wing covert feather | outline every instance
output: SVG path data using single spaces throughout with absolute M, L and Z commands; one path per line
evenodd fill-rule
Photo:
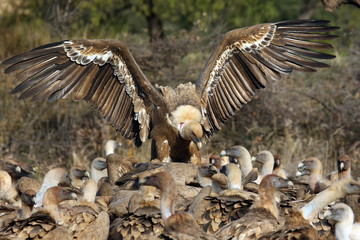
M 223 123 L 240 109 L 242 105 L 250 102 L 257 89 L 265 88 L 272 81 L 276 81 L 295 70 L 307 72 L 315 72 L 317 68 L 324 68 L 330 65 L 313 59 L 331 59 L 336 56 L 315 50 L 331 49 L 332 45 L 318 40 L 330 40 L 338 37 L 327 33 L 338 29 L 338 27 L 328 26 L 329 21 L 323 20 L 293 20 L 274 23 L 261 24 L 250 27 L 236 29 L 226 33 L 220 43 L 210 56 L 196 83 L 196 90 L 201 99 L 203 122 L 209 125 L 205 128 L 207 137 L 218 131 Z
M 46 101 L 51 102 L 71 96 L 73 100 L 78 101 L 85 100 L 116 128 L 124 137 L 129 138 L 137 137 L 143 142 L 149 137 L 150 119 L 150 112 L 153 106 L 162 106 L 163 100 L 160 94 L 145 77 L 126 46 L 122 42 L 115 40 L 70 40 L 45 45 L 6 60 L 1 64 L 6 67 L 5 73 L 15 73 L 15 77 L 20 83 L 13 89 L 12 93 L 23 92 L 18 99 L 24 99 L 32 97 L 32 101 Z M 141 112 L 140 122 L 138 116 Z

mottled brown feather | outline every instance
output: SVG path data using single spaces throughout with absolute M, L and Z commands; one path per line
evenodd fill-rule
M 312 49 L 328 49 L 332 48 L 332 44 L 321 42 L 313 42 L 320 40 L 328 40 L 336 38 L 338 36 L 326 34 L 339 28 L 328 26 L 329 21 L 319 20 L 295 20 L 275 23 L 261 24 L 250 27 L 236 29 L 225 34 L 221 42 L 217 47 L 209 58 L 196 83 L 196 89 L 198 94 L 201 98 L 202 108 L 205 117 L 210 126 L 206 130 L 206 135 L 211 136 L 213 132 L 218 131 L 223 123 L 235 113 L 241 106 L 238 102 L 245 104 L 251 101 L 256 89 L 264 88 L 273 80 L 277 80 L 281 79 L 282 75 L 291 73 L 294 70 L 309 72 L 317 71 L 314 69 L 326 67 L 329 65 L 309 58 L 330 59 L 335 56 L 315 51 Z
M 132 138 L 139 135 L 138 130 L 140 123 L 135 120 L 137 112 L 134 112 L 133 106 L 135 99 L 143 101 L 139 110 L 144 109 L 143 118 L 148 115 L 152 104 L 159 106 L 163 105 L 163 100 L 159 93 L 146 78 L 143 74 L 125 45 L 118 40 L 71 40 L 45 45 L 4 61 L 2 65 L 6 66 L 5 73 L 17 73 L 16 77 L 21 83 L 12 91 L 13 93 L 22 92 L 19 99 L 31 98 L 35 101 L 46 100 L 50 102 L 72 95 L 73 100 L 77 101 L 84 100 L 96 109 L 125 137 Z M 147 120 L 142 123 L 147 125 L 139 127 L 149 128 L 151 122 Z M 142 136 L 140 140 L 146 140 L 148 136 Z M 142 134 L 149 133 L 149 131 L 143 131 Z M 127 116 L 121 115 L 126 112 Z

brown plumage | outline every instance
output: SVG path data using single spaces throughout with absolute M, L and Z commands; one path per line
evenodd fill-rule
M 27 177 L 23 177 L 19 179 L 16 185 L 16 189 L 20 192 L 24 192 L 27 190 L 32 190 L 36 193 L 39 192 L 39 191 L 41 187 L 41 183 L 38 181 L 32 178 Z
M 159 236 L 164 230 L 164 224 L 161 217 L 160 204 L 160 192 L 153 186 L 140 185 L 140 191 L 134 190 L 127 190 L 116 187 L 114 189 L 113 201 L 109 205 L 109 210 L 117 219 L 112 222 L 110 232 L 110 239 L 119 239 L 120 237 L 126 239 L 134 238 L 147 239 L 151 236 Z M 176 186 L 176 211 L 184 211 L 190 205 L 192 200 L 199 192 L 201 188 L 185 185 L 188 179 L 193 179 L 196 175 L 198 167 L 196 165 L 183 163 L 163 163 L 157 164 L 157 168 L 145 168 L 144 171 L 132 175 L 132 189 L 137 188 L 139 180 L 160 172 L 165 171 L 169 172 L 174 178 Z
M 277 227 L 279 224 L 278 219 L 279 221 L 278 211 L 275 198 L 275 194 L 278 189 L 291 188 L 293 187 L 293 183 L 288 180 L 282 178 L 276 175 L 271 174 L 264 177 L 259 186 L 259 193 L 260 199 L 255 202 L 247 214 L 239 219 L 231 222 L 221 228 L 215 235 L 220 239 L 228 239 L 232 238 L 241 239 L 256 239 L 263 233 L 271 230 Z
M 109 233 L 110 221 L 109 216 L 105 209 L 100 205 L 95 202 L 95 198 L 96 194 L 97 186 L 94 180 L 89 179 L 84 182 L 82 189 L 82 196 L 81 200 L 74 205 L 67 209 L 62 209 L 62 215 L 63 225 L 67 227 L 72 239 L 92 239 L 107 240 Z
M 181 212 L 175 213 L 176 184 L 174 180 L 169 173 L 165 172 L 159 172 L 147 177 L 140 180 L 140 184 L 154 186 L 160 190 L 161 194 L 161 203 L 160 207 L 162 219 L 164 223 L 164 230 L 163 234 L 166 238 L 173 239 L 217 239 L 210 235 L 206 234 L 198 228 L 194 219 L 192 215 L 185 212 Z
M 257 89 L 264 88 L 273 80 L 279 80 L 282 76 L 290 73 L 294 70 L 309 72 L 314 72 L 316 68 L 323 68 L 329 65 L 311 59 L 330 59 L 335 56 L 311 50 L 333 48 L 329 43 L 313 42 L 313 40 L 328 40 L 337 37 L 326 33 L 339 28 L 328 26 L 329 21 L 317 20 L 294 20 L 275 23 L 269 23 L 236 29 L 225 34 L 205 65 L 196 83 L 181 84 L 175 89 L 168 87 L 154 87 L 142 72 L 125 44 L 116 40 L 71 40 L 45 45 L 6 60 L 1 64 L 6 67 L 5 73 L 14 73 L 16 78 L 20 83 L 11 93 L 23 92 L 19 98 L 23 99 L 31 97 L 33 101 L 45 101 L 52 102 L 70 95 L 76 101 L 84 100 L 101 113 L 103 117 L 109 121 L 124 138 L 133 139 L 138 146 L 149 138 L 152 138 L 152 159 L 157 158 L 163 161 L 199 162 L 199 150 L 205 138 L 209 138 L 220 129 L 223 123 L 245 104 L 251 101 Z
M 59 215 L 59 203 L 63 201 L 68 200 L 75 199 L 76 195 L 61 187 L 56 186 L 48 189 L 45 194 L 44 199 L 44 207 L 34 213 L 29 217 L 25 219 L 14 220 L 9 223 L 5 228 L 1 229 L 0 233 L 0 237 L 2 236 L 9 237 L 15 239 L 70 239 L 70 236 L 68 232 L 66 227 L 60 225 L 63 223 L 63 222 Z
M 218 195 L 210 194 L 203 196 L 202 205 L 195 209 L 193 214 L 195 219 L 203 231 L 213 234 L 222 227 L 230 222 L 238 219 L 244 216 L 248 212 L 250 207 L 256 199 L 257 194 L 252 193 L 239 190 L 225 190 Z
M 159 209 L 155 207 L 149 206 L 142 206 L 133 212 L 130 212 L 119 217 L 113 221 L 110 227 L 109 239 L 157 239 L 158 236 L 163 233 L 164 229 L 164 224 L 161 218 L 161 214 Z
M 120 156 L 122 155 L 114 154 L 109 154 L 106 158 L 106 160 L 108 167 L 107 169 L 108 173 L 109 180 L 111 184 L 115 184 L 116 181 L 125 174 L 128 173 L 132 172 L 134 170 L 133 161 L 130 159 Z
M 311 225 L 311 221 L 321 212 L 323 208 L 332 202 L 344 197 L 347 195 L 358 194 L 360 193 L 360 183 L 350 179 L 343 179 L 335 182 L 328 188 L 316 195 L 316 197 L 308 203 L 296 210 L 286 218 L 285 224 L 277 230 L 264 234 L 260 239 L 264 240 L 267 239 L 275 240 L 276 239 L 290 239 L 294 240 L 301 239 L 306 239 L 313 240 L 318 239 L 318 233 L 316 229 Z
M 21 198 L 22 206 L 18 214 L 18 216 L 20 219 L 24 219 L 29 217 L 31 214 L 33 210 L 33 208 L 36 202 L 36 193 L 34 190 L 30 189 L 25 189 L 21 194 Z
M 35 195 L 36 197 L 36 192 L 31 189 L 25 189 L 27 190 L 22 189 L 24 190 L 18 194 L 20 194 L 21 206 L 14 206 L 18 204 L 14 204 L 12 205 L 6 204 L 1 204 L 0 207 L 0 227 L 2 227 L 6 226 L 12 221 L 16 219 L 24 219 L 29 217 L 33 209 L 36 200 Z M 0 193 L 2 190 L 6 190 L 4 185 L 2 184 L 0 180 Z M 11 192 L 7 189 L 8 194 L 7 195 Z M 1 180 L 1 172 L 0 174 L 0 178 Z

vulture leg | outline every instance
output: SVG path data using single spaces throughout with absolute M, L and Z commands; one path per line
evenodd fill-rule
M 153 137 L 151 151 L 152 155 L 151 159 L 158 159 L 162 162 L 171 162 L 170 153 L 170 147 L 168 141 L 164 136 L 159 136 L 161 137 L 154 139 Z
M 197 147 L 195 143 L 193 141 L 189 143 L 191 144 L 190 145 L 189 148 L 191 156 L 190 161 L 192 164 L 201 165 L 201 156 L 200 152 Z

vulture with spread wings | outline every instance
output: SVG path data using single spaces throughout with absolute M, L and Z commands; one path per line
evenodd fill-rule
M 338 36 L 328 34 L 339 28 L 328 25 L 330 21 L 320 20 L 295 20 L 275 23 L 260 24 L 250 27 L 236 29 L 226 33 L 209 58 L 195 84 L 191 83 L 181 84 L 175 89 L 167 86 L 157 87 L 151 84 L 139 67 L 126 45 L 118 40 L 69 40 L 48 44 L 6 60 L 1 64 L 6 67 L 5 74 L 13 73 L 20 84 L 13 89 L 12 93 L 23 92 L 18 99 L 32 98 L 33 102 L 45 100 L 51 102 L 71 96 L 75 101 L 84 100 L 101 113 L 122 136 L 128 139 L 134 139 L 138 147 L 148 139 L 152 139 L 152 159 L 157 158 L 163 161 L 199 162 L 202 143 L 220 129 L 223 123 L 235 114 L 243 105 L 251 101 L 256 89 L 264 88 L 273 80 L 277 80 L 295 70 L 307 72 L 314 72 L 316 68 L 328 67 L 328 65 L 312 59 L 333 59 L 333 55 L 314 50 L 332 48 L 331 44 L 319 41 L 332 39 Z

